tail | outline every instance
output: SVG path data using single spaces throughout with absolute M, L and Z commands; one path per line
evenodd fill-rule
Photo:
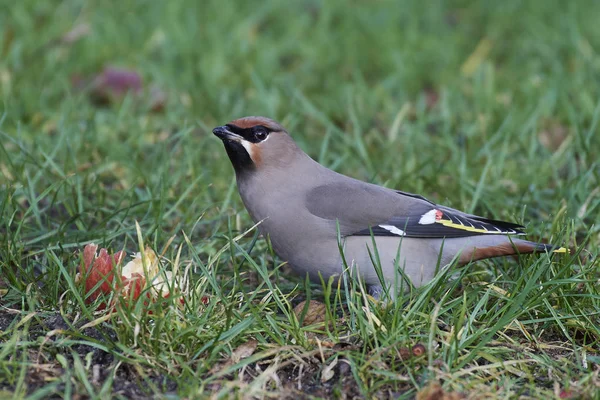
M 553 253 L 559 253 L 570 254 L 571 252 L 570 250 L 564 247 L 560 247 L 558 246 L 541 243 L 527 242 L 529 243 L 533 245 L 534 245 L 534 249 L 532 253 L 544 252 Z
M 542 243 L 532 242 L 520 239 L 513 239 L 507 242 L 506 237 L 499 236 L 492 239 L 493 238 L 481 238 L 480 243 L 473 243 L 474 247 L 468 250 L 464 249 L 460 257 L 460 262 L 465 263 L 483 259 L 504 256 L 515 256 L 523 254 L 546 253 L 559 253 L 570 254 L 570 250 L 566 248 Z

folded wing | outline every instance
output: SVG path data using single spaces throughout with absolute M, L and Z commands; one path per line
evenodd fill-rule
M 320 186 L 311 191 L 307 198 L 307 208 L 315 215 L 338 223 L 343 236 L 373 235 L 378 236 L 402 236 L 420 238 L 454 238 L 481 235 L 524 235 L 523 226 L 508 222 L 493 220 L 437 205 L 421 196 L 399 191 L 395 191 L 358 181 L 352 181 Z

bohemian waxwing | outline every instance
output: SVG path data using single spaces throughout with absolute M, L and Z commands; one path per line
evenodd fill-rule
M 555 250 L 553 246 L 522 240 L 515 237 L 524 234 L 522 225 L 489 219 L 435 204 L 424 197 L 363 182 L 337 173 L 317 163 L 298 147 L 283 127 L 273 120 L 262 117 L 245 117 L 216 128 L 212 132 L 222 140 L 235 171 L 240 196 L 252 219 L 259 224 L 260 232 L 269 236 L 274 250 L 283 260 L 288 261 L 294 271 L 302 275 L 308 274 L 311 280 L 320 282 L 320 275 L 326 280 L 333 275 L 340 275 L 344 268 L 338 242 L 338 229 L 341 236 L 346 265 L 353 267 L 365 282 L 370 293 L 377 297 L 382 293 L 384 284 L 389 289 L 399 284 L 403 276 L 408 277 L 415 286 L 423 285 L 432 279 L 439 267 L 449 264 L 456 257 L 459 264 L 492 257 L 548 251 L 565 252 L 563 248 Z M 373 261 L 378 257 L 380 269 L 375 268 Z

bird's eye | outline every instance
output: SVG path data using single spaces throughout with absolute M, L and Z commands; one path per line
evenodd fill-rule
M 264 127 L 260 126 L 256 126 L 258 127 L 254 127 L 253 130 L 254 135 L 257 140 L 262 141 L 266 139 L 268 135 L 268 131 Z

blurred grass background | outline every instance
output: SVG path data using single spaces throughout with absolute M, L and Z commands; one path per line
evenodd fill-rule
M 172 2 L 165 4 L 131 1 L 100 3 L 26 1 L 5 5 L 0 21 L 4 33 L 1 69 L 4 116 L 1 128 L 6 134 L 49 155 L 68 175 L 67 183 L 90 175 L 70 174 L 88 163 L 127 186 L 143 185 L 134 198 L 140 201 L 161 197 L 165 191 L 183 191 L 190 182 L 222 188 L 231 175 L 219 143 L 211 137 L 209 128 L 243 115 L 264 115 L 281 120 L 311 155 L 342 172 L 395 187 L 416 191 L 458 207 L 475 208 L 470 202 L 472 191 L 455 193 L 458 185 L 476 184 L 485 169 L 485 192 L 512 189 L 511 197 L 501 197 L 491 213 L 519 214 L 518 203 L 529 204 L 540 212 L 555 213 L 547 197 L 566 197 L 572 215 L 598 181 L 596 126 L 599 70 L 596 3 L 526 2 L 410 2 L 265 2 L 258 4 L 239 2 Z M 77 78 L 98 75 L 106 65 L 134 70 L 142 77 L 146 93 L 156 86 L 167 94 L 166 111 L 160 115 L 149 114 L 147 96 L 98 109 L 73 85 Z M 198 215 L 217 199 L 212 191 L 193 189 L 189 194 L 188 215 Z M 551 190 L 590 170 L 594 180 L 565 195 Z M 38 169 L 28 192 L 40 193 L 56 180 Z M 80 211 L 98 208 L 97 192 L 90 200 L 82 196 L 72 208 Z M 19 181 L 29 165 L 13 162 L 15 181 Z M 64 35 L 83 27 L 84 35 L 70 44 Z M 554 160 L 550 156 L 567 137 L 571 142 Z
M 36 292 L 35 309 L 51 310 L 59 306 L 59 295 L 70 288 L 50 252 L 73 272 L 78 259 L 74 251 L 90 241 L 135 251 L 135 220 L 139 221 L 146 238 L 156 249 L 182 230 L 192 238 L 198 258 L 213 256 L 236 232 L 252 226 L 235 191 L 233 172 L 221 144 L 209 133 L 213 127 L 245 115 L 264 115 L 281 121 L 309 155 L 342 173 L 390 187 L 420 193 L 437 202 L 496 218 L 526 223 L 533 238 L 571 245 L 588 242 L 585 252 L 592 261 L 598 253 L 600 209 L 600 134 L 597 123 L 600 117 L 600 3 L 589 1 L 367 1 L 226 2 L 214 1 L 6 1 L 0 1 L 0 266 L 6 294 L 0 301 L 13 309 L 27 310 L 27 290 Z M 112 97 L 99 106 L 92 81 L 108 66 L 134 71 L 142 81 L 141 93 Z M 590 312 L 598 299 L 590 288 L 580 307 Z M 252 256 L 260 263 L 270 263 L 264 244 Z M 486 271 L 510 271 L 510 264 L 485 264 Z M 379 387 L 362 382 L 361 395 L 375 393 Z M 47 283 L 32 289 L 30 284 L 39 281 Z

